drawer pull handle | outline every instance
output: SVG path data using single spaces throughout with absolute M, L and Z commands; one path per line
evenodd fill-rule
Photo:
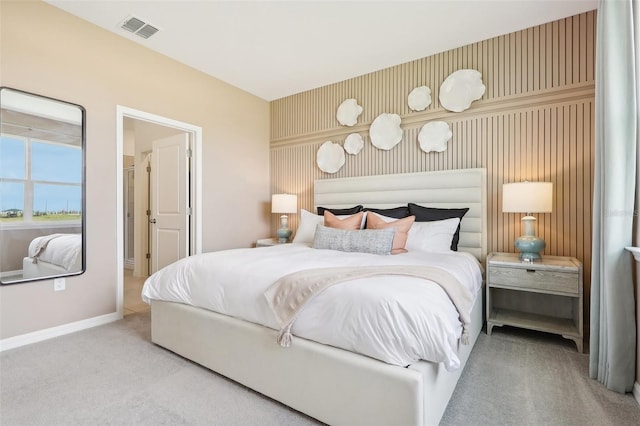
M 529 273 L 534 273 L 537 271 L 533 269 L 527 269 L 525 270 Z

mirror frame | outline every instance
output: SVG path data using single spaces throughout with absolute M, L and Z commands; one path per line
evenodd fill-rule
M 0 268 L 0 285 L 9 285 L 26 283 L 47 280 L 52 280 L 57 278 L 81 275 L 86 271 L 86 172 L 86 111 L 83 106 L 73 103 L 5 86 L 0 86 L 0 134 L 5 135 L 1 132 L 3 123 L 1 110 L 2 102 L 2 96 L 5 91 L 9 91 L 24 95 L 41 99 L 45 101 L 52 101 L 72 107 L 78 108 L 81 114 L 81 139 L 80 143 L 81 155 L 81 201 L 80 205 L 81 211 L 81 221 L 80 225 L 81 233 L 81 267 L 79 271 L 64 273 L 46 275 L 30 278 L 24 278 L 8 281 L 4 281 L 2 277 L 2 271 Z M 0 229 L 0 244 L 2 243 L 2 229 Z M 30 254 L 27 251 L 26 255 Z

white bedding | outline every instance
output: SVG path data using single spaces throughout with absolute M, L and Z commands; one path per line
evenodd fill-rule
M 363 354 L 391 364 L 405 366 L 422 359 L 435 362 L 442 362 L 448 371 L 460 368 L 460 362 L 456 354 L 462 328 L 456 309 L 440 286 L 430 281 L 412 277 L 389 276 L 356 280 L 331 287 L 313 299 L 300 315 L 292 329 L 293 335 Z M 151 299 L 189 304 L 263 325 L 278 330 L 279 326 L 264 296 L 264 291 L 281 276 L 304 269 L 336 266 L 395 265 L 419 264 L 445 268 L 470 289 L 475 299 L 482 284 L 482 275 L 479 263 L 471 254 L 459 252 L 431 253 L 413 251 L 402 255 L 388 256 L 314 249 L 305 244 L 285 244 L 265 248 L 225 250 L 188 257 L 164 268 L 147 279 L 141 296 L 149 304 Z
M 37 259 L 62 267 L 69 272 L 76 272 L 82 269 L 82 234 L 56 234 L 47 244 L 45 249 L 39 255 Z M 36 254 L 38 245 L 44 238 L 51 238 L 50 234 L 45 236 L 39 237 L 32 240 L 28 249 L 28 256 L 32 258 Z

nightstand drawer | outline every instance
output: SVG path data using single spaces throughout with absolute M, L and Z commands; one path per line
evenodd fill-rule
M 509 286 L 510 287 L 520 287 L 530 289 L 536 289 L 579 294 L 579 276 L 575 273 L 532 269 L 501 267 L 492 267 L 490 271 L 489 284 Z

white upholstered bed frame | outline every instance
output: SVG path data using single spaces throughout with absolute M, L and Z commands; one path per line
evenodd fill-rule
M 294 337 L 291 347 L 284 349 L 275 343 L 276 331 L 265 327 L 188 305 L 159 301 L 152 301 L 152 338 L 153 342 L 302 412 L 329 424 L 338 425 L 431 425 L 439 423 L 483 324 L 483 298 L 481 293 L 473 306 L 470 345 L 460 345 L 458 355 L 463 366 L 456 372 L 447 372 L 441 364 L 421 361 L 405 368 L 392 365 L 344 350 Z M 445 171 L 322 180 L 315 181 L 315 206 L 339 208 L 362 204 L 368 207 L 393 207 L 411 202 L 425 206 L 442 207 L 470 207 L 462 222 L 459 250 L 471 252 L 483 263 L 487 253 L 486 225 L 486 169 L 463 169 Z
M 40 260 L 34 264 L 32 258 L 28 257 L 23 257 L 23 279 L 32 278 L 43 278 L 51 276 L 69 275 L 70 273 L 63 267 L 55 264 Z

